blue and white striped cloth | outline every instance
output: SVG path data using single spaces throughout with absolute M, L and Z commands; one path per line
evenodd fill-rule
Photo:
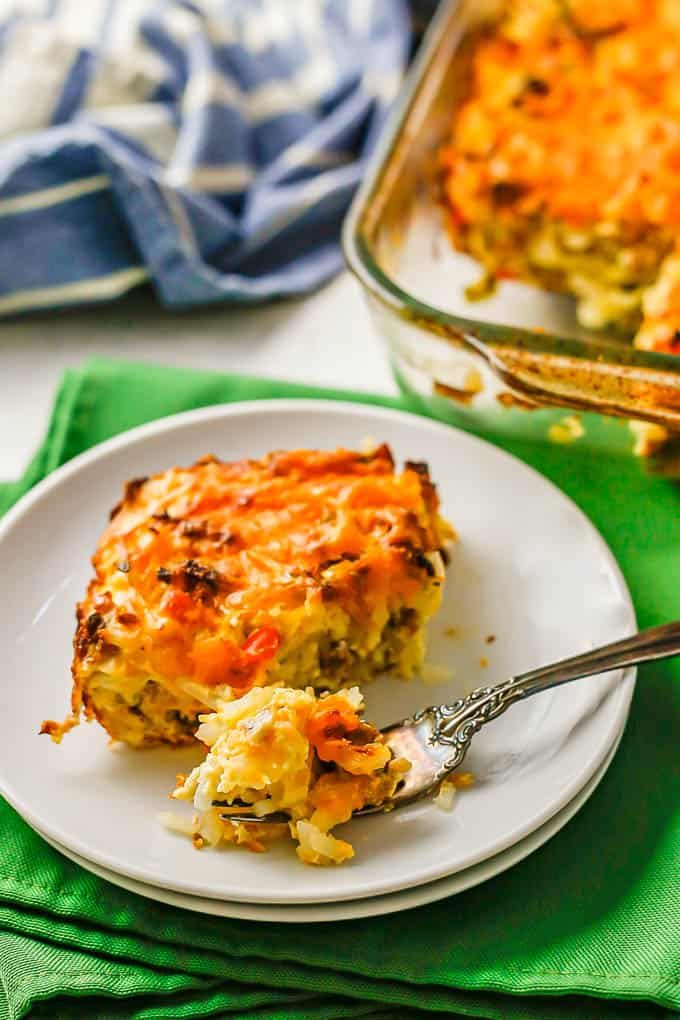
M 25 0 L 5 15 L 0 4 L 0 315 L 113 298 L 147 280 L 165 305 L 179 307 L 227 300 L 250 301 L 303 292 L 321 283 L 340 268 L 339 226 L 385 112 L 397 90 L 409 47 L 408 17 L 404 0 Z

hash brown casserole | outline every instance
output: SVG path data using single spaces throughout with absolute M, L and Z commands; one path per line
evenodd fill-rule
M 443 549 L 454 532 L 439 514 L 439 500 L 425 464 L 409 462 L 397 473 L 389 447 L 383 445 L 366 454 L 346 450 L 273 452 L 261 459 L 226 463 L 209 456 L 188 468 L 177 468 L 129 482 L 93 557 L 95 576 L 77 609 L 71 714 L 64 723 L 46 721 L 41 729 L 58 741 L 81 717 L 96 718 L 112 737 L 137 747 L 192 742 L 201 711 L 274 681 L 290 687 L 337 689 L 389 669 L 409 677 L 423 662 L 425 624 L 440 605 L 444 578 Z
M 201 716 L 197 737 L 208 746 L 207 758 L 186 777 L 180 776 L 172 797 L 192 802 L 197 811 L 191 820 L 168 812 L 160 818 L 170 828 L 189 835 L 197 848 L 227 843 L 242 845 L 255 852 L 266 850 L 267 844 L 289 834 L 297 841 L 297 855 L 304 863 L 319 865 L 341 863 L 355 855 L 351 844 L 332 835 L 330 829 L 348 820 L 353 812 L 367 805 L 379 805 L 391 797 L 410 764 L 403 759 L 394 759 L 380 732 L 360 719 L 364 701 L 357 687 L 317 698 L 312 688 L 298 690 L 275 687 L 256 687 L 235 701 L 221 705 L 216 713 Z M 287 813 L 291 822 L 241 823 L 222 817 L 234 803 L 250 805 L 253 813 L 263 818 L 278 811 Z
M 614 326 L 634 335 L 637 347 L 680 355 L 680 3 L 669 0 L 505 0 L 500 20 L 474 39 L 466 98 L 455 114 L 449 142 L 441 152 L 448 223 L 455 246 L 479 259 L 490 287 L 499 278 L 517 278 L 577 297 L 579 321 L 588 328 Z

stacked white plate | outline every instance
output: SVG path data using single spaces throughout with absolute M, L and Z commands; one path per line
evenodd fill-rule
M 629 593 L 608 547 L 579 509 L 539 474 L 492 446 L 466 434 L 406 413 L 335 402 L 284 400 L 210 408 L 162 420 L 101 445 L 52 474 L 13 509 L 0 525 L 0 572 L 7 597 L 0 623 L 4 663 L 0 700 L 0 791 L 26 820 L 59 851 L 108 880 L 146 896 L 194 910 L 235 917 L 282 921 L 332 920 L 381 914 L 421 904 L 464 890 L 512 866 L 556 833 L 587 799 L 608 766 L 623 731 L 635 682 L 632 671 L 584 679 L 518 704 L 476 736 L 466 766 L 475 776 L 474 786 L 460 791 L 450 812 L 425 802 L 388 814 L 352 821 L 340 832 L 355 845 L 356 859 L 340 868 L 318 869 L 302 866 L 286 842 L 261 855 L 232 848 L 196 851 L 187 839 L 167 831 L 158 821 L 176 774 L 199 760 L 195 750 L 137 752 L 108 746 L 106 734 L 96 725 L 78 727 L 58 746 L 37 734 L 42 720 L 66 715 L 74 613 L 90 575 L 89 558 L 125 480 L 193 461 L 209 451 L 228 461 L 290 447 L 357 447 L 367 436 L 390 444 L 397 460 L 427 460 L 446 514 L 461 538 L 450 565 L 444 604 L 429 628 L 429 662 L 436 667 L 437 685 L 385 677 L 366 688 L 367 717 L 381 726 L 428 704 L 449 702 L 473 688 L 632 633 L 635 621 Z

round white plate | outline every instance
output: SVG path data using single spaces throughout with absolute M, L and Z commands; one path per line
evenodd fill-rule
M 519 704 L 477 736 L 468 763 L 477 780 L 448 814 L 424 802 L 374 820 L 351 822 L 343 832 L 356 848 L 355 861 L 334 870 L 301 867 L 290 844 L 282 842 L 264 856 L 229 850 L 197 853 L 187 839 L 164 830 L 157 820 L 176 775 L 198 758 L 197 750 L 109 751 L 106 734 L 96 725 L 78 727 L 58 747 L 37 733 L 41 720 L 66 714 L 74 607 L 90 576 L 89 557 L 126 479 L 194 460 L 208 451 L 227 459 L 262 454 L 273 448 L 356 446 L 366 435 L 391 443 L 397 459 L 428 459 L 446 512 L 462 539 L 450 567 L 445 603 L 430 629 L 430 660 L 448 670 L 448 680 L 431 687 L 382 678 L 367 688 L 368 717 L 382 725 L 428 703 L 450 700 L 473 687 L 613 639 L 635 630 L 634 614 L 625 584 L 607 546 L 583 514 L 543 477 L 496 448 L 466 434 L 406 413 L 349 404 L 290 400 L 210 408 L 159 421 L 105 443 L 55 472 L 20 502 L 0 524 L 0 572 L 7 597 L 0 625 L 5 680 L 0 690 L 0 790 L 29 823 L 78 855 L 129 878 L 192 895 L 271 904 L 327 902 L 379 895 L 433 881 L 475 865 L 523 839 L 567 805 L 603 763 L 626 718 L 634 681 L 617 673 L 577 682 Z
M 549 840 L 578 812 L 602 779 L 618 747 L 620 736 L 605 760 L 579 793 L 547 822 L 515 845 L 481 863 L 438 881 L 379 896 L 344 902 L 281 906 L 225 901 L 175 892 L 139 882 L 110 871 L 82 858 L 41 833 L 48 843 L 75 863 L 117 886 L 150 899 L 184 909 L 216 916 L 259 921 L 292 923 L 333 922 L 378 916 L 421 906 L 467 890 L 492 878 L 518 863 Z

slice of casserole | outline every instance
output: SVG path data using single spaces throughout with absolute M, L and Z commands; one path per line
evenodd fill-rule
M 454 244 L 483 263 L 489 285 L 499 278 L 518 278 L 577 297 L 579 321 L 588 328 L 616 327 L 630 334 L 640 348 L 680 354 L 680 290 L 678 279 L 680 224 L 680 3 L 667 0 L 505 0 L 499 21 L 481 33 L 473 44 L 467 95 L 454 117 L 450 140 L 441 154 L 449 226 Z
M 57 740 L 84 715 L 97 718 L 113 738 L 136 746 L 192 741 L 199 712 L 270 682 L 335 690 L 388 669 L 408 677 L 423 663 L 424 627 L 441 602 L 444 571 L 441 551 L 454 532 L 439 514 L 437 495 L 425 464 L 408 462 L 399 473 L 385 445 L 365 454 L 344 450 L 275 452 L 262 459 L 225 463 L 209 456 L 192 465 L 129 482 L 94 557 L 95 576 L 77 610 L 71 716 L 63 723 L 45 722 L 42 729 Z
M 297 841 L 297 854 L 304 863 L 321 865 L 340 863 L 355 854 L 350 844 L 331 835 L 331 828 L 348 820 L 352 812 L 368 805 L 378 805 L 391 797 L 410 764 L 403 759 L 394 759 L 380 732 L 360 719 L 364 701 L 357 687 L 317 698 L 312 688 L 301 690 L 277 687 L 254 688 L 238 700 L 223 704 L 216 713 L 202 716 L 197 736 L 208 748 L 207 758 L 186 777 L 180 777 L 173 798 L 191 801 L 197 811 L 191 820 L 169 813 L 160 818 L 168 827 L 191 836 L 197 848 L 225 843 L 244 845 L 254 851 L 264 850 L 268 842 L 290 835 Z M 242 823 L 223 818 L 224 812 L 235 804 L 248 804 L 259 818 L 281 811 L 290 816 L 290 823 Z

